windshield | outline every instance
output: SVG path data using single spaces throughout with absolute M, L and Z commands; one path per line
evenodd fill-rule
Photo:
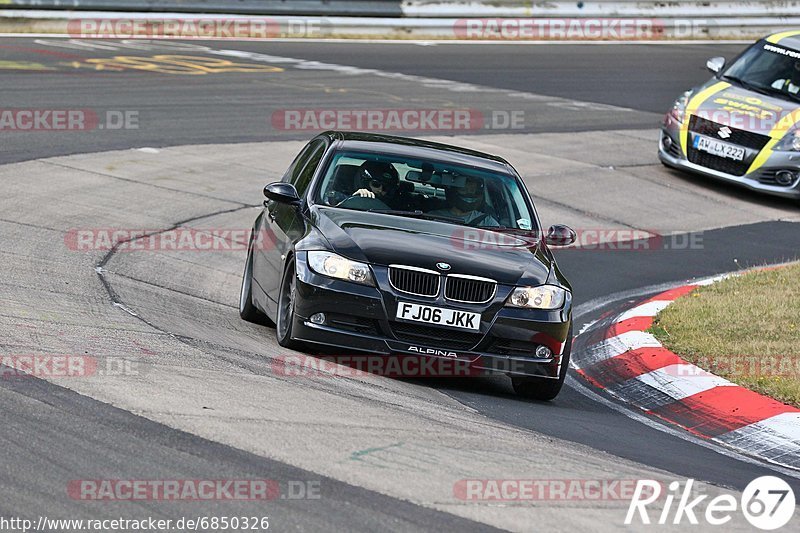
M 792 49 L 762 41 L 758 43 L 745 52 L 740 58 L 725 71 L 722 79 L 733 82 L 755 91 L 791 99 L 800 99 L 800 52 Z
M 489 228 L 535 230 L 535 219 L 525 200 L 525 196 L 515 176 L 431 160 L 411 160 L 398 156 L 344 151 L 336 154 L 332 160 L 317 192 L 316 201 L 325 205 L 364 211 L 381 212 L 393 215 L 434 220 L 460 225 Z

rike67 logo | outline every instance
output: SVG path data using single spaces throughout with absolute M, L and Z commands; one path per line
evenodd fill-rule
M 698 525 L 702 518 L 708 525 L 719 526 L 727 524 L 739 510 L 751 525 L 761 530 L 775 530 L 784 526 L 791 520 L 795 509 L 795 496 L 791 487 L 783 480 L 774 476 L 762 476 L 751 481 L 744 490 L 739 501 L 731 494 L 723 494 L 706 501 L 708 495 L 700 495 L 693 498 L 692 489 L 695 480 L 689 478 L 682 488 L 679 480 L 669 483 L 666 495 L 662 495 L 662 485 L 654 480 L 638 480 L 624 523 L 630 525 L 635 523 L 664 525 L 669 524 L 678 525 L 683 524 Z M 664 497 L 664 507 L 652 516 L 647 506 Z

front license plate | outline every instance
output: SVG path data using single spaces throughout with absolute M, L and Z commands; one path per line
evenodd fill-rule
M 479 331 L 480 321 L 480 314 L 476 313 L 404 302 L 399 302 L 396 314 L 396 318 L 403 320 L 407 320 L 427 323 L 461 329 L 466 329 L 475 331 Z
M 720 157 L 731 159 L 737 161 L 743 160 L 745 155 L 745 150 L 738 146 L 699 135 L 696 135 L 694 139 L 694 148 L 714 155 Z

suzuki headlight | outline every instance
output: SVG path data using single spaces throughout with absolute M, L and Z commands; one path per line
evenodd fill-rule
M 372 274 L 367 264 L 350 260 L 332 252 L 322 251 L 308 251 L 308 263 L 311 270 L 320 274 L 334 278 L 367 285 L 374 285 Z
M 515 289 L 507 300 L 507 306 L 520 308 L 539 309 L 551 310 L 560 308 L 564 304 L 566 296 L 566 291 L 562 288 L 550 285 L 544 285 L 535 287 L 520 287 Z
M 775 147 L 774 150 L 791 151 L 800 151 L 800 130 L 794 129 L 788 132 Z
M 692 91 L 688 90 L 684 93 L 676 100 L 668 114 L 671 117 L 680 124 L 684 123 L 683 122 L 686 109 Z

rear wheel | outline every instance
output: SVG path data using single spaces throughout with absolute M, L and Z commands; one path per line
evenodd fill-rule
M 555 398 L 559 393 L 565 380 L 570 358 L 572 342 L 572 324 L 570 326 L 562 357 L 559 375 L 558 379 L 523 376 L 512 376 L 512 385 L 516 394 L 521 397 L 542 401 L 549 401 Z
M 274 327 L 275 323 L 268 317 L 254 306 L 252 299 L 252 282 L 253 260 L 253 237 L 251 233 L 250 240 L 248 246 L 248 253 L 245 265 L 240 293 L 239 312 L 241 318 L 246 321 L 267 326 Z
M 292 332 L 295 315 L 296 287 L 296 278 L 295 265 L 292 260 L 286 267 L 284 276 L 282 281 L 278 304 L 276 332 L 278 343 L 283 347 L 291 349 L 298 349 L 302 346 L 299 342 L 292 339 Z

